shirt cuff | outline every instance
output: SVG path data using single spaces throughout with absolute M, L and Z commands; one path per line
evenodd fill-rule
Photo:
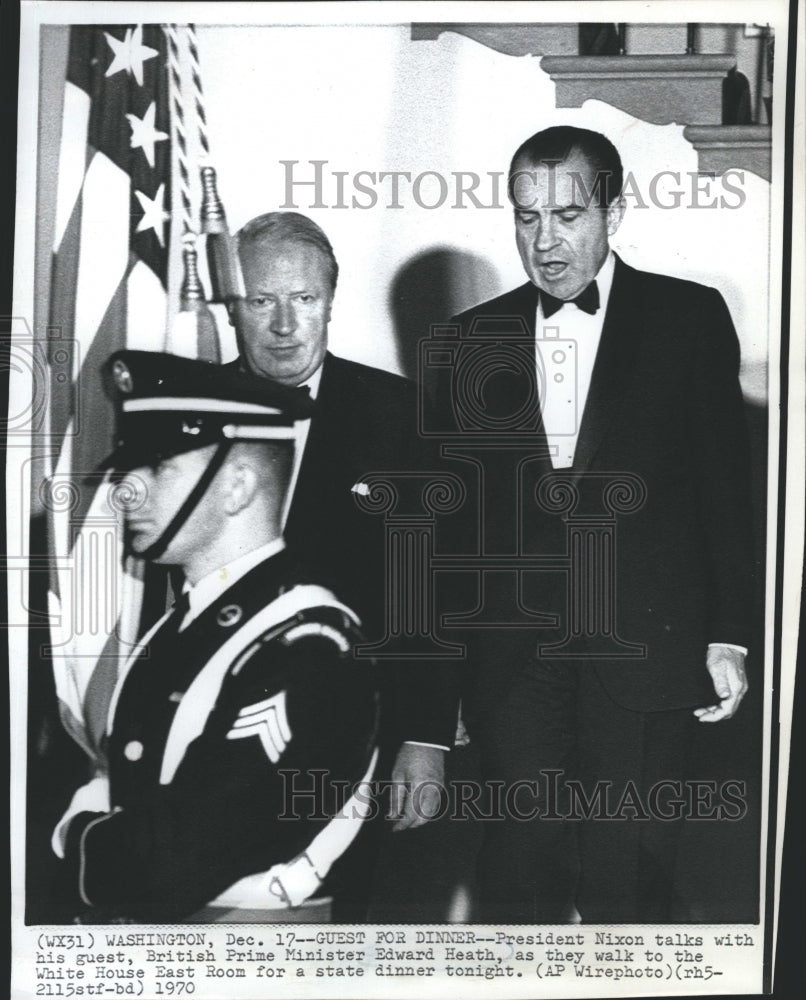
M 449 751 L 448 747 L 443 745 L 411 740 L 404 741 L 404 745 L 411 745 L 427 747 L 438 749 L 445 751 Z
M 746 656 L 748 655 L 748 648 L 743 646 L 729 643 L 708 643 L 708 649 L 719 646 L 737 651 Z

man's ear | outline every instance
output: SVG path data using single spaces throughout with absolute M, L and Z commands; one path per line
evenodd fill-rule
M 607 225 L 608 235 L 613 235 L 618 229 L 623 219 L 626 209 L 626 202 L 623 197 L 619 197 L 607 206 Z
M 231 516 L 240 512 L 251 504 L 258 489 L 258 477 L 256 471 L 247 461 L 239 460 L 231 464 L 228 468 L 228 475 L 225 508 L 226 513 Z

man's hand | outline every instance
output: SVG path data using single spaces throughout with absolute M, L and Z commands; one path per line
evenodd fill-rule
M 392 772 L 392 782 L 389 820 L 395 820 L 393 831 L 413 829 L 423 825 L 439 812 L 441 792 L 444 788 L 444 750 L 437 748 L 404 742 L 398 753 Z
M 701 722 L 717 722 L 731 717 L 735 714 L 742 699 L 748 688 L 745 669 L 745 654 L 737 650 L 721 645 L 714 645 L 708 648 L 706 666 L 711 676 L 717 697 L 721 699 L 719 704 L 697 709 L 693 712 Z

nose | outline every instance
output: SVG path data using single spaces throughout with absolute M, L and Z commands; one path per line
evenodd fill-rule
M 538 252 L 544 252 L 553 248 L 557 244 L 556 223 L 552 215 L 548 215 L 547 217 L 539 219 L 536 225 L 536 231 L 534 244 L 535 248 Z
M 272 312 L 271 323 L 271 331 L 276 334 L 283 336 L 293 333 L 296 328 L 296 322 L 295 311 L 293 303 L 289 301 L 278 301 L 275 306 Z
M 148 498 L 153 477 L 150 469 L 144 466 L 129 470 L 122 476 L 118 493 L 120 501 L 126 514 L 132 514 L 143 507 Z

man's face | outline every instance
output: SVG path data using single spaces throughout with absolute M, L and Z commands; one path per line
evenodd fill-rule
M 168 457 L 155 466 L 141 466 L 125 474 L 124 481 L 130 491 L 131 500 L 126 520 L 128 543 L 132 554 L 141 555 L 159 540 L 179 509 L 206 469 L 215 450 L 214 445 Z M 196 553 L 203 551 L 211 545 L 221 528 L 213 496 L 216 490 L 215 479 L 164 552 L 154 561 L 167 564 L 187 566 Z
M 515 163 L 513 198 L 515 210 L 516 242 L 524 268 L 531 281 L 539 288 L 564 301 L 575 298 L 596 276 L 607 256 L 609 249 L 608 237 L 616 231 L 623 216 L 624 204 L 618 200 L 605 208 L 599 208 L 598 190 L 594 194 L 595 172 L 582 154 L 574 151 L 566 160 L 555 165 L 535 164 L 522 160 Z
M 240 253 L 246 296 L 234 308 L 233 320 L 236 327 L 239 348 L 244 365 L 254 374 L 261 375 L 287 386 L 296 386 L 305 382 L 321 366 L 327 347 L 327 332 L 333 296 L 326 257 L 316 247 L 303 243 L 286 242 L 273 246 L 265 242 L 244 246 Z

